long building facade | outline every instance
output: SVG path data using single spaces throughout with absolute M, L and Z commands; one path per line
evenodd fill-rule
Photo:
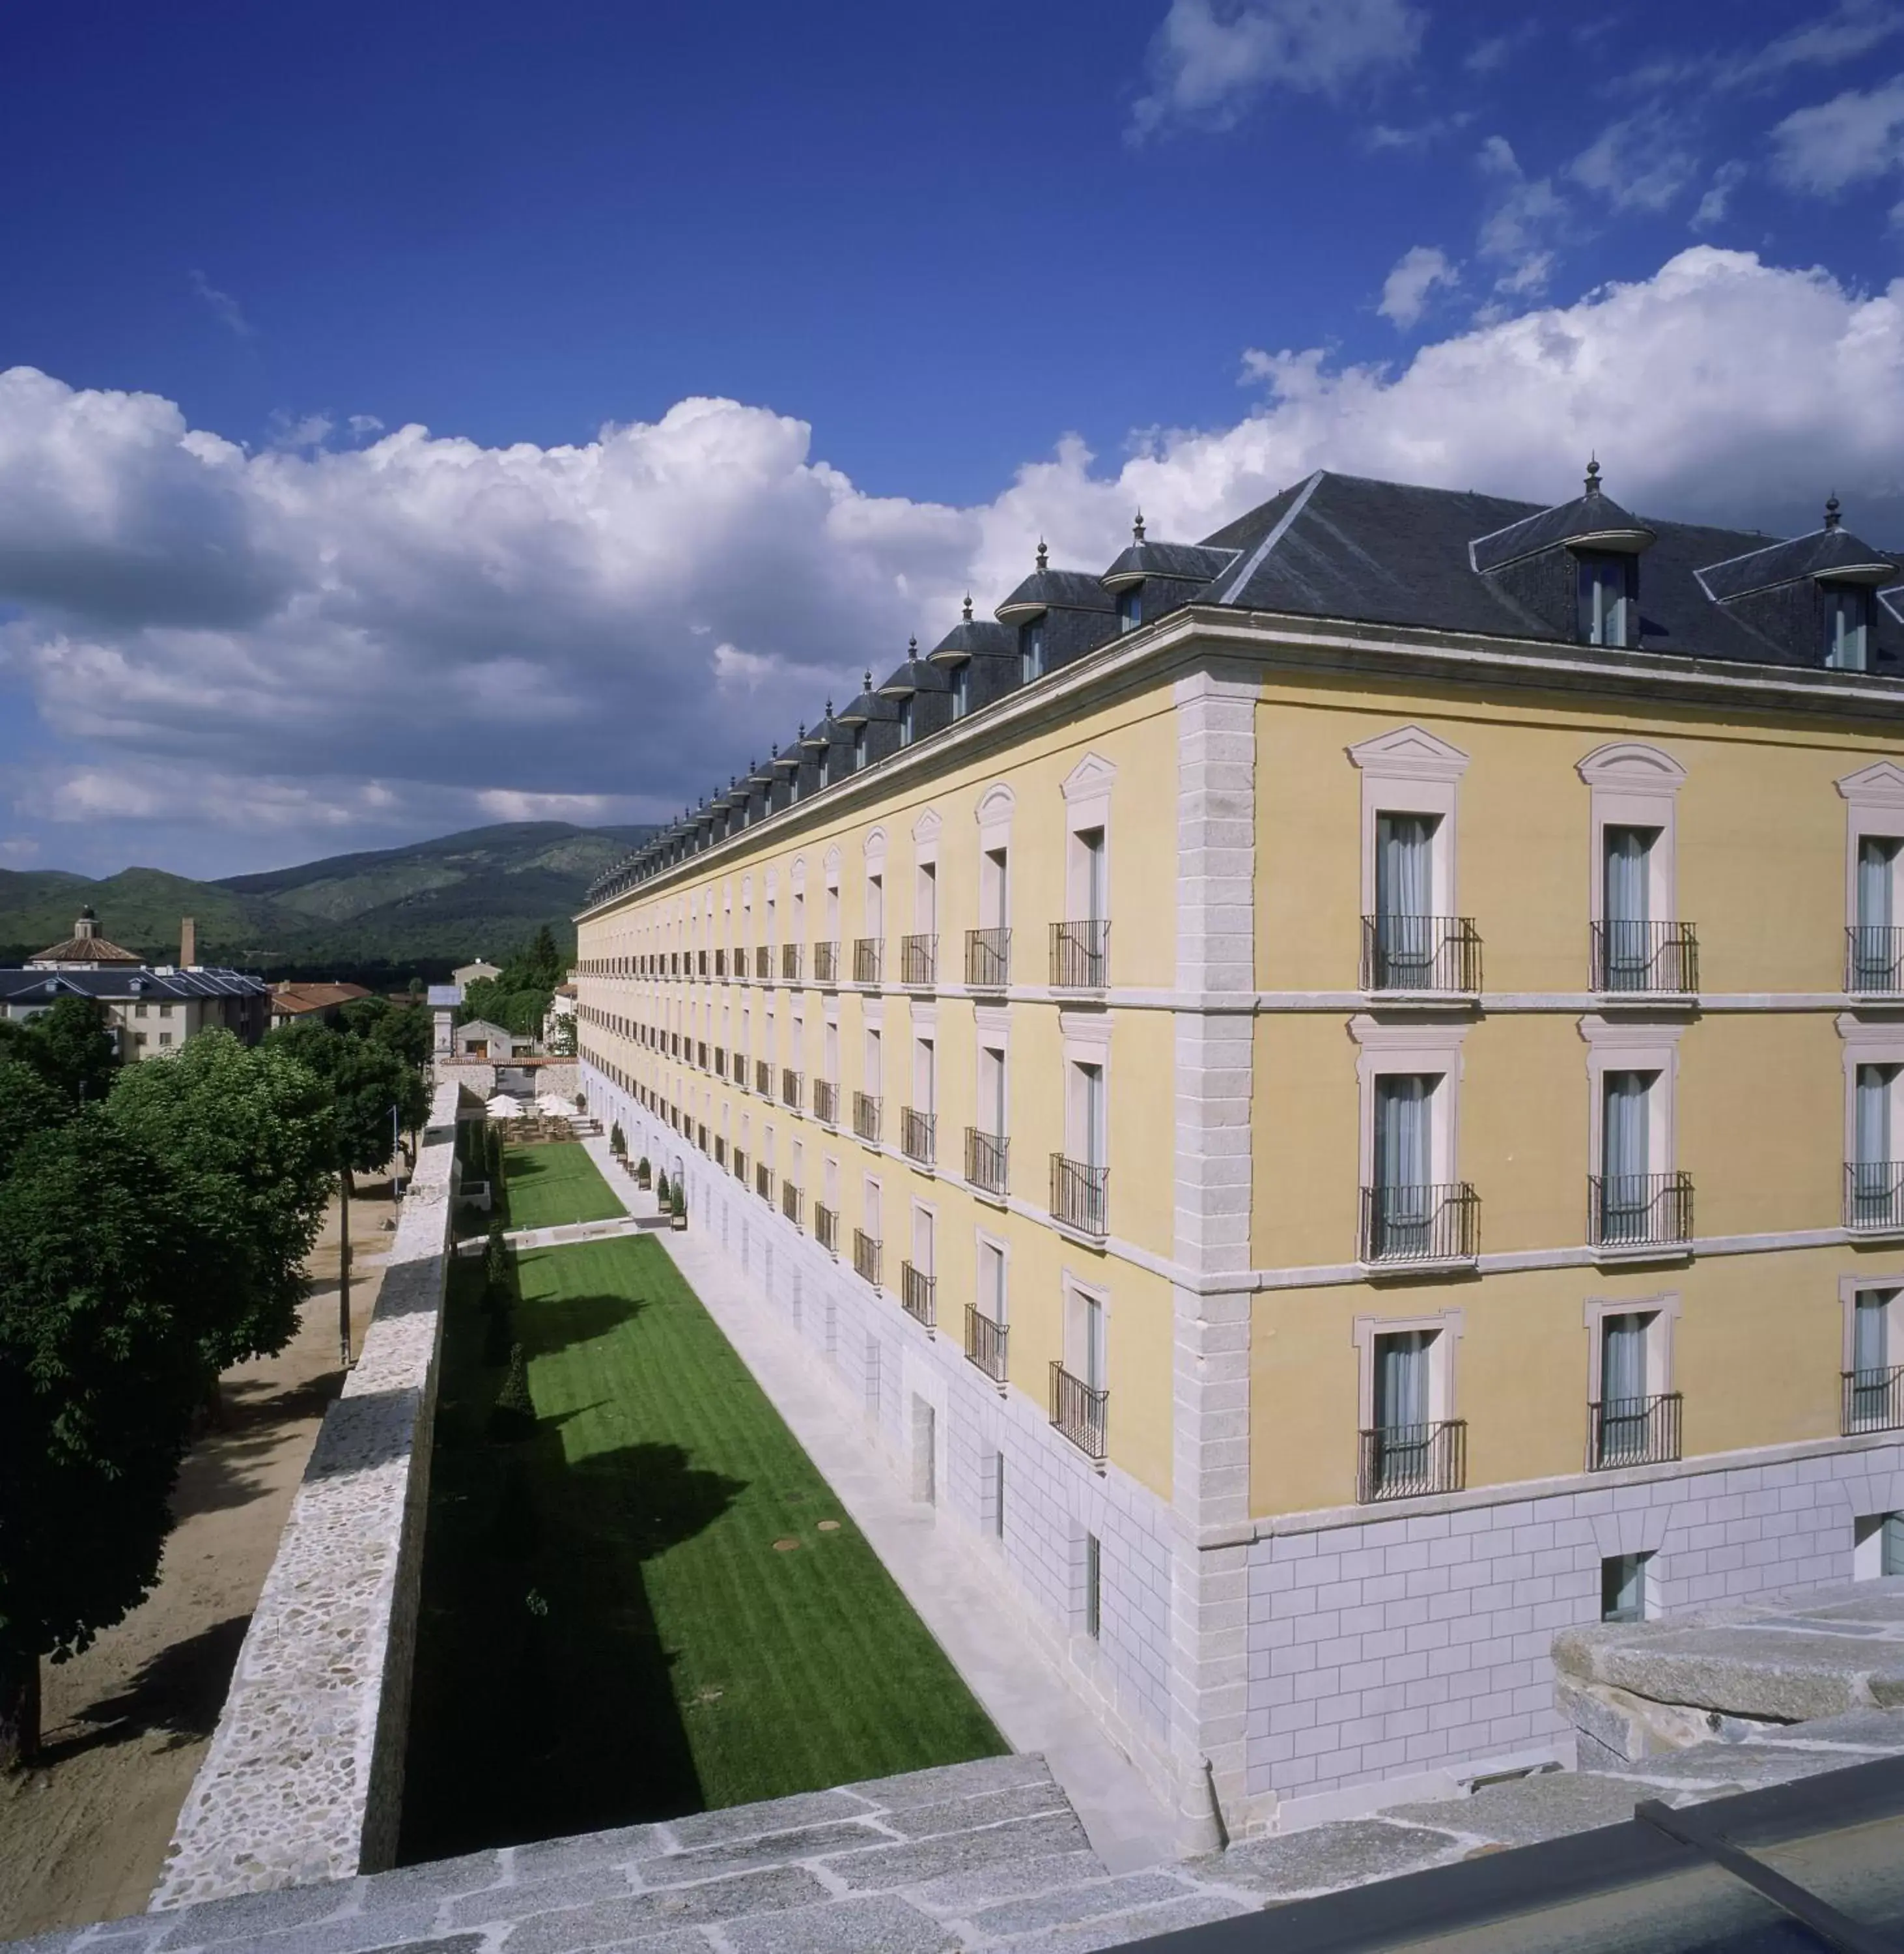
M 1790 542 L 1640 518 L 1616 504 L 1592 470 L 1583 495 L 1549 508 L 1319 473 L 1198 546 L 1134 540 L 1102 576 L 1039 567 L 1005 602 L 779 749 L 598 884 L 579 922 L 579 1062 L 591 1107 L 685 1189 L 688 1209 L 809 1346 L 924 1500 L 997 1559 L 1016 1609 L 997 1632 L 1040 1635 L 1181 1818 L 1186 1842 L 1331 1816 L 1423 1786 L 1572 1757 L 1548 1651 L 1557 1629 L 1904 1567 L 1904 574 L 1840 520 Z

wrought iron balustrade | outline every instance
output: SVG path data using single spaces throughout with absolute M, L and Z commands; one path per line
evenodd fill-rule
M 1482 943 L 1473 920 L 1470 918 L 1386 914 L 1362 918 L 1361 988 L 1366 991 L 1391 990 L 1463 994 L 1478 993 L 1482 988 Z
M 918 1270 L 909 1259 L 902 1261 L 900 1301 L 905 1312 L 930 1331 L 936 1327 L 936 1278 Z
M 1904 1365 L 1841 1373 L 1843 1391 L 1843 1431 L 1845 1434 L 1904 1428 Z
M 903 985 L 917 988 L 933 986 L 936 982 L 937 936 L 931 933 L 915 933 L 903 936 L 901 940 L 901 982 Z
M 1068 1371 L 1060 1361 L 1053 1360 L 1050 1365 L 1049 1423 L 1093 1461 L 1102 1461 L 1106 1456 L 1108 1390 L 1093 1387 Z
M 1673 1392 L 1590 1403 L 1588 1459 L 1590 1470 L 1676 1461 L 1681 1456 L 1681 1394 Z
M 813 1108 L 815 1118 L 827 1125 L 838 1125 L 839 1088 L 836 1082 L 817 1079 L 813 1085 Z
M 1846 1227 L 1855 1232 L 1904 1232 L 1904 1162 L 1884 1161 L 1848 1162 L 1845 1168 L 1843 1220 Z
M 908 1106 L 902 1110 L 902 1149 L 907 1157 L 921 1165 L 931 1166 L 934 1162 L 936 1141 L 936 1116 Z
M 1852 925 L 1846 929 L 1845 989 L 1850 993 L 1875 994 L 1904 994 L 1904 927 Z
M 1003 1195 L 1008 1189 L 1009 1139 L 973 1127 L 966 1128 L 965 1171 L 966 1179 L 977 1187 L 992 1194 Z
M 966 1310 L 965 1354 L 968 1360 L 995 1382 L 1004 1383 L 1007 1376 L 1008 1327 L 969 1305 Z
M 754 1066 L 754 1092 L 763 1098 L 771 1098 L 773 1088 L 771 1063 L 766 1059 L 757 1059 Z
M 1109 922 L 1102 919 L 1055 922 L 1051 926 L 1051 984 L 1054 988 L 1094 989 L 1105 988 L 1107 982 Z
M 1473 1261 L 1478 1254 L 1479 1198 L 1471 1184 L 1463 1183 L 1366 1186 L 1361 1189 L 1361 1260 L 1369 1264 Z
M 1695 927 L 1689 922 L 1616 920 L 1595 922 L 1591 926 L 1591 988 L 1602 994 L 1626 992 L 1690 994 L 1699 989 L 1698 948 Z
M 783 1180 L 780 1198 L 781 1211 L 785 1218 L 797 1229 L 801 1225 L 802 1194 L 801 1189 L 792 1182 Z
M 754 962 L 755 977 L 758 982 L 769 981 L 773 972 L 770 946 L 762 944 L 755 947 Z
M 836 1211 L 816 1202 L 813 1210 L 814 1238 L 824 1250 L 836 1256 L 839 1218 Z
M 1693 1224 L 1693 1192 L 1691 1176 L 1683 1171 L 1659 1173 L 1589 1176 L 1589 1238 L 1593 1246 L 1631 1249 L 1677 1246 L 1690 1243 Z
M 877 1145 L 880 1139 L 882 1100 L 877 1096 L 857 1091 L 854 1093 L 853 1126 L 856 1137 Z
M 883 1243 L 880 1240 L 869 1236 L 861 1229 L 854 1230 L 853 1260 L 855 1271 L 861 1278 L 875 1286 L 879 1285 Z
M 1460 1491 L 1464 1484 L 1466 1422 L 1459 1419 L 1419 1424 L 1379 1426 L 1360 1432 L 1357 1498 L 1363 1502 Z
M 801 945 L 796 942 L 787 942 L 781 947 L 781 975 L 783 981 L 798 982 L 801 976 Z
M 756 1192 L 760 1198 L 770 1205 L 773 1199 L 772 1184 L 773 1176 L 770 1170 L 763 1164 L 756 1166 L 755 1177 Z
M 877 985 L 880 982 L 883 955 L 883 939 L 864 937 L 855 941 L 853 982 L 864 985 Z
M 1051 1157 L 1051 1212 L 1059 1221 L 1084 1234 L 1101 1237 L 1107 1234 L 1107 1168 L 1055 1153 Z
M 815 941 L 813 947 L 814 975 L 816 982 L 821 985 L 836 985 L 839 980 L 839 946 L 837 941 Z
M 782 1068 L 782 1099 L 784 1104 L 795 1111 L 799 1110 L 801 1102 L 803 1079 L 801 1073 L 791 1068 Z
M 1003 988 L 1008 985 L 1012 930 L 1008 926 L 968 930 L 966 934 L 966 983 L 976 988 Z

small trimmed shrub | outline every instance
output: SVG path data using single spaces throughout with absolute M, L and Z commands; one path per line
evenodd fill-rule
M 655 1191 L 658 1202 L 664 1208 L 669 1202 L 670 1196 L 669 1180 L 663 1170 L 656 1176 Z
M 485 1325 L 482 1361 L 485 1366 L 497 1366 L 507 1363 L 515 1346 L 513 1331 L 513 1319 L 507 1296 L 498 1293 Z
M 649 1186 L 651 1179 L 651 1167 L 648 1158 L 644 1154 L 635 1167 L 635 1176 L 638 1185 L 645 1189 Z
M 612 1126 L 610 1139 L 610 1153 L 619 1159 L 625 1158 L 626 1151 L 626 1139 L 620 1123 L 616 1122 Z
M 676 1220 L 685 1220 L 686 1211 L 684 1189 L 678 1181 L 671 1191 L 670 1200 L 670 1214 Z
M 492 1297 L 507 1289 L 510 1273 L 510 1255 L 502 1224 L 493 1222 L 488 1231 L 483 1265 L 485 1290 L 485 1309 L 493 1308 Z
M 491 1409 L 490 1427 L 491 1437 L 509 1442 L 527 1437 L 535 1423 L 535 1411 L 528 1381 L 525 1352 L 519 1342 L 511 1346 L 506 1376 Z

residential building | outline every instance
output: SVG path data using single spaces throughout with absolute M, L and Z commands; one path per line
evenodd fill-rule
M 507 1060 L 515 1057 L 519 1049 L 525 1053 L 532 1048 L 534 1041 L 518 1036 L 503 1027 L 486 1020 L 474 1019 L 454 1028 L 453 1047 L 456 1057 L 490 1061 Z
M 285 980 L 271 987 L 270 1011 L 271 1029 L 300 1021 L 336 1024 L 346 1004 L 373 994 L 365 987 L 348 982 L 303 982 Z
M 225 1028 L 248 1044 L 257 1044 L 267 1030 L 270 987 L 261 979 L 233 970 L 198 965 L 152 966 L 102 935 L 90 906 L 81 909 L 72 937 L 38 953 L 23 967 L 0 969 L 0 1014 L 16 1020 L 31 1019 L 67 995 L 90 998 L 99 1004 L 124 1060 L 157 1057 L 176 1048 L 200 1029 Z M 196 951 L 193 926 L 188 918 L 181 932 L 181 949 L 189 954 Z
M 501 975 L 500 968 L 479 958 L 452 971 L 452 981 L 457 987 L 465 989 L 478 981 L 492 979 Z
M 1101 576 L 1038 565 L 987 620 L 973 618 L 735 778 L 598 884 L 578 922 L 582 1081 L 591 1107 L 686 1186 L 689 1212 L 833 1369 L 917 1493 L 983 1543 L 1119 1743 L 1178 1802 L 1189 1838 L 1291 1823 L 1573 1753 L 1547 1651 L 1563 1627 L 1884 1570 L 1904 1503 L 1904 572 L 1841 520 L 1790 540 L 1641 517 L 1618 505 L 1591 468 L 1583 493 L 1550 507 L 1318 473 L 1196 546 L 1134 539 Z
M 440 1060 L 455 1054 L 455 1019 L 463 1002 L 463 991 L 461 984 L 429 985 L 425 1002 L 431 1015 L 433 1030 L 432 1057 Z

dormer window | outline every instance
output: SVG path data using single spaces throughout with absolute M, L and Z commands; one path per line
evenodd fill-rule
M 830 784 L 830 746 L 820 747 L 817 753 L 817 785 L 823 790 Z
M 853 764 L 855 771 L 863 770 L 867 765 L 868 756 L 868 727 L 863 722 L 855 727 L 853 734 Z
M 1592 646 L 1627 648 L 1633 642 L 1633 624 L 1636 607 L 1636 561 L 1633 557 L 1611 553 L 1579 551 L 1577 579 L 1579 631 L 1582 642 Z
M 952 715 L 955 719 L 964 718 L 970 711 L 971 660 L 965 660 L 952 668 L 951 674 L 951 696 Z
M 1143 621 L 1142 585 L 1137 583 L 1118 593 L 1117 598 L 1117 611 L 1120 632 L 1128 632 L 1137 627 Z
M 1870 591 L 1859 586 L 1841 586 L 1824 589 L 1827 624 L 1826 664 L 1832 669 L 1861 672 L 1866 669 L 1870 624 Z
M 1020 627 L 1019 636 L 1022 681 L 1027 684 L 1043 676 L 1045 670 L 1045 621 L 1043 616 L 1026 620 Z
M 915 718 L 915 695 L 908 693 L 900 699 L 899 717 L 899 743 L 902 747 L 909 746 L 914 742 Z

